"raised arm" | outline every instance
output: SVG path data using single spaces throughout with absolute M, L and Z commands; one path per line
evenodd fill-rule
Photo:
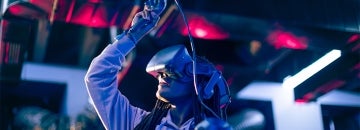
M 117 74 L 125 60 L 125 56 L 135 47 L 137 43 L 155 27 L 160 17 L 159 17 L 165 8 L 166 4 L 166 0 L 150 0 L 145 3 L 144 10 L 136 14 L 133 20 L 131 28 L 116 37 L 116 41 L 114 43 L 110 44 L 96 57 L 92 61 L 88 69 L 85 79 L 86 86 L 91 99 L 92 99 L 97 112 L 105 128 L 111 130 L 120 130 L 133 129 L 147 113 L 144 110 L 131 106 L 128 100 L 118 89 Z

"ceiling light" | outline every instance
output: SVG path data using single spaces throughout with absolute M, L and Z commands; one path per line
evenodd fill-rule
M 341 51 L 339 50 L 332 50 L 316 61 L 293 76 L 285 78 L 283 82 L 283 85 L 284 87 L 293 89 L 294 88 L 312 76 L 331 63 L 337 59 L 341 56 Z

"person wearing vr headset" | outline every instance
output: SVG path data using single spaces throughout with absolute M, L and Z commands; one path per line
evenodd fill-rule
M 153 76 L 159 81 L 156 94 L 157 100 L 155 106 L 150 112 L 132 105 L 129 101 L 118 89 L 117 74 L 121 68 L 125 60 L 125 56 L 131 52 L 131 50 L 135 48 L 136 44 L 156 26 L 161 14 L 165 9 L 167 4 L 167 0 L 150 0 L 145 3 L 144 9 L 141 12 L 137 13 L 133 19 L 130 29 L 125 31 L 116 37 L 116 41 L 109 45 L 96 57 L 92 60 L 85 77 L 85 82 L 88 92 L 96 110 L 105 128 L 109 130 L 129 130 L 136 129 L 140 130 L 169 129 L 202 129 L 209 128 L 213 129 L 224 128 L 230 128 L 226 122 L 226 108 L 230 101 L 229 91 L 228 86 L 224 78 L 214 65 L 204 58 L 196 56 L 196 60 L 190 56 L 185 46 L 181 45 L 171 46 L 161 50 L 153 56 L 147 65 L 146 71 Z M 223 121 L 226 123 L 213 122 L 210 127 L 203 123 L 207 119 L 220 119 L 216 121 Z

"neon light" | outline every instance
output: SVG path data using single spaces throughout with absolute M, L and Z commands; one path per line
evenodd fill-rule
M 195 15 L 191 17 L 190 16 L 189 23 L 190 33 L 196 38 L 206 39 L 219 40 L 229 38 L 229 33 L 224 31 L 222 28 L 211 22 L 206 19 L 205 17 Z M 184 35 L 188 35 L 188 31 L 186 26 L 181 30 L 181 34 Z
M 287 32 L 279 30 L 275 30 L 268 35 L 267 40 L 270 44 L 271 44 L 277 49 L 283 48 L 298 49 L 305 49 L 308 47 L 307 42 L 307 38 L 305 37 L 299 37 L 290 32 Z
M 199 28 L 198 27 L 195 31 L 196 36 L 199 37 L 204 37 L 208 34 L 206 30 Z
M 283 85 L 284 87 L 293 89 L 294 88 L 316 73 L 337 59 L 341 56 L 341 51 L 339 50 L 332 50 L 316 61 L 314 63 L 303 69 L 292 77 L 288 77 L 284 80 Z
M 73 14 L 74 9 L 76 1 L 74 0 L 71 2 L 71 3 L 69 11 L 67 13 L 66 20 L 64 21 L 69 22 L 70 22 L 71 18 L 71 17 Z

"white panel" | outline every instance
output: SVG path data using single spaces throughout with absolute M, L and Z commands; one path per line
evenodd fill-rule
M 60 66 L 44 64 L 32 63 L 26 62 L 23 67 L 22 74 L 22 79 L 26 80 L 30 80 L 46 82 L 53 82 L 66 83 L 67 85 L 65 99 L 65 105 L 63 109 L 63 113 L 68 115 L 74 117 L 81 111 L 82 111 L 85 105 L 88 101 L 88 96 L 84 81 L 84 77 L 86 73 L 86 70 L 75 68 Z

